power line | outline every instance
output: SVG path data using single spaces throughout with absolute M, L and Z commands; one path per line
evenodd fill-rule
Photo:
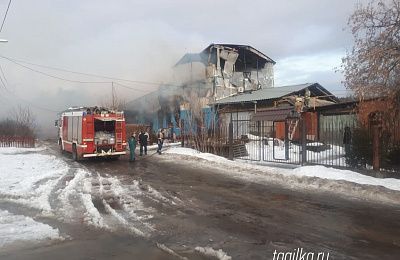
M 21 98 L 15 94 L 11 92 L 8 88 L 3 85 L 0 84 L 1 88 L 2 87 L 10 94 L 21 101 L 29 105 L 42 110 L 50 112 L 55 112 L 57 113 L 61 111 L 57 111 L 44 108 L 33 104 Z M 1 81 L 3 82 L 2 79 Z
M 86 84 L 108 83 L 107 84 L 111 82 L 109 82 L 89 81 L 85 81 L 71 80 L 59 77 L 49 74 L 33 69 L 27 66 L 21 64 L 17 62 L 2 55 L 0 55 L 2 57 L 24 68 L 46 76 L 61 80 L 69 82 L 79 83 Z
M 167 84 L 167 85 L 160 83 L 149 82 L 117 78 L 113 77 L 109 77 L 91 74 L 72 71 L 57 68 L 46 66 L 36 64 L 28 62 L 12 59 L 0 54 L 0 58 L 1 57 L 15 64 L 24 68 L 46 76 L 65 81 L 70 82 L 86 84 L 101 84 L 114 83 L 122 87 L 137 91 L 150 93 L 155 90 L 144 90 L 136 88 L 131 87 L 117 83 L 114 80 L 121 81 L 143 84 L 152 85 L 162 86 L 175 87 L 184 87 L 184 85 L 179 85 Z M 36 70 L 22 64 L 26 64 L 43 68 L 54 70 L 81 75 L 113 80 L 111 83 L 111 81 L 80 81 L 67 79 L 56 76 Z M 197 87 L 186 87 L 187 88 L 199 88 Z
M 183 85 L 167 84 L 151 82 L 144 81 L 140 81 L 128 79 L 124 79 L 112 77 L 103 76 L 92 74 L 73 71 L 47 66 L 37 64 L 18 60 L 10 58 L 0 54 L 0 58 L 1 57 L 17 65 L 32 71 L 51 77 L 61 80 L 78 83 L 114 83 L 118 85 L 126 88 L 143 92 L 153 92 L 153 90 L 149 91 L 131 87 L 114 82 L 117 81 L 123 81 L 127 82 L 143 84 L 161 86 L 174 87 L 197 88 L 199 87 L 190 87 Z M 55 76 L 36 70 L 24 65 L 20 64 L 21 63 L 26 64 L 43 68 L 60 71 L 70 73 L 86 76 L 95 77 L 113 80 L 111 81 L 104 82 L 100 81 L 78 81 L 66 79 Z
M 150 93 L 150 92 L 154 92 L 154 90 L 143 90 L 134 88 L 124 85 L 120 84 L 116 82 L 113 82 L 113 83 L 122 87 L 138 91 Z
M 5 76 L 4 72 L 1 66 L 0 65 L 0 70 L 3 76 L 6 83 L 9 84 L 6 77 Z M 4 82 L 3 84 L 5 85 Z
M 16 98 L 29 105 L 42 110 L 52 112 L 59 112 L 61 111 L 57 111 L 44 108 L 33 104 L 21 98 L 9 90 L 6 85 L 5 82 L 8 84 L 8 82 L 4 73 L 1 66 L 0 65 L 0 70 L 2 74 L 2 77 L 0 74 L 0 80 L 2 83 L 1 85 L 0 83 L 0 87 L 5 89 L 6 91 L 7 92 Z M 4 96 L 0 96 L 6 100 L 8 99 Z M 4 77 L 4 82 L 3 80 Z
M 65 72 L 77 74 L 87 76 L 96 77 L 106 79 L 122 81 L 123 81 L 142 84 L 157 85 L 162 85 L 159 83 L 141 81 L 126 79 L 117 78 L 113 77 L 109 77 L 92 74 L 84 73 L 73 71 L 62 69 L 46 66 L 36 64 L 28 62 L 18 60 L 9 58 L 4 56 L 0 54 L 0 58 L 1 57 L 10 61 L 18 65 L 31 70 L 38 72 L 38 71 L 32 69 L 26 66 L 19 64 L 22 63 L 27 64 L 48 69 L 56 70 Z
M 4 56 L 5 55 L 0 54 L 0 58 L 1 57 L 15 64 L 24 68 L 46 76 L 65 81 L 70 82 L 86 84 L 112 84 L 114 83 L 119 86 L 129 89 L 137 91 L 149 93 L 155 90 L 144 90 L 127 86 L 116 82 L 114 80 L 143 84 L 154 85 L 166 87 L 173 87 L 184 88 L 197 89 L 197 86 L 191 86 L 168 84 L 141 81 L 111 77 L 102 76 L 93 74 L 83 73 L 74 71 L 66 70 L 48 66 L 45 66 L 28 62 L 18 60 L 9 58 Z M 114 81 L 84 81 L 72 80 L 56 76 L 40 71 L 36 70 L 22 64 L 26 64 L 43 68 L 65 72 L 70 73 L 87 76 L 100 78 L 105 79 L 113 80 Z M 281 87 L 277 87 L 273 88 L 273 92 L 285 92 L 288 91 L 283 89 L 281 90 L 277 90 Z M 331 92 L 336 91 L 342 92 L 344 90 L 331 90 Z M 4 74 L 0 66 L 0 71 L 4 76 Z
M 10 0 L 5 14 L 3 21 L 1 26 L 0 31 L 1 32 L 5 22 L 8 12 L 11 2 L 11 0 Z

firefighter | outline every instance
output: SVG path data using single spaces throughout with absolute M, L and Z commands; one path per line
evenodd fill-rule
M 303 103 L 303 97 L 300 96 L 300 93 L 297 98 L 296 96 L 294 107 L 295 106 L 297 112 L 299 115 L 302 111 Z
M 128 140 L 129 147 L 130 151 L 130 162 L 135 161 L 135 151 L 137 142 L 136 139 L 136 134 L 134 133 L 133 132 L 131 136 Z
M 144 149 L 144 153 L 146 156 L 147 152 L 147 147 L 149 136 L 147 132 L 144 131 L 146 130 L 142 130 L 138 137 L 140 146 L 140 156 L 142 156 L 143 152 Z
M 307 87 L 305 93 L 304 99 L 305 97 L 304 101 L 304 105 L 308 108 L 310 107 L 310 103 L 311 93 L 309 89 Z
M 164 133 L 164 129 L 160 129 L 160 130 L 157 135 L 158 148 L 157 152 L 160 156 L 161 155 L 162 145 L 163 147 Z

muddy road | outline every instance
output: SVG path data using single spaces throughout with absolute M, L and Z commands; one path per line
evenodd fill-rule
M 267 184 L 250 183 L 221 174 L 221 169 L 208 166 L 206 161 L 199 160 L 195 163 L 184 163 L 191 160 L 183 156 L 171 155 L 160 156 L 156 155 L 152 158 L 140 157 L 133 165 L 123 160 L 107 163 L 100 167 L 96 164 L 87 164 L 89 169 L 117 174 L 124 174 L 124 182 L 128 183 L 138 179 L 144 188 L 148 185 L 168 198 L 178 198 L 181 203 L 172 207 L 166 203 L 160 203 L 145 199 L 146 205 L 157 209 L 159 216 L 154 221 L 158 233 L 154 239 L 183 256 L 186 248 L 207 247 L 221 249 L 234 259 L 273 259 L 275 252 L 293 252 L 298 249 L 315 253 L 315 260 L 318 253 L 325 253 L 325 258 L 336 259 L 397 259 L 400 254 L 400 208 L 392 207 L 352 200 L 329 194 L 323 194 L 316 192 L 296 192 Z
M 48 219 L 43 221 L 51 224 L 70 236 L 70 240 L 38 248 L 31 248 L 6 255 L 4 259 L 52 259 L 56 258 L 67 259 L 297 259 L 398 259 L 400 252 L 400 206 L 386 205 L 354 199 L 315 190 L 297 191 L 270 183 L 251 182 L 228 174 L 233 171 L 240 174 L 240 169 L 224 169 L 206 161 L 182 155 L 164 154 L 160 156 L 151 151 L 147 156 L 138 157 L 134 163 L 130 163 L 127 155 L 117 160 L 90 160 L 77 163 L 72 161 L 68 155 L 63 155 L 64 159 L 74 168 L 86 168 L 91 174 L 93 190 L 99 186 L 102 193 L 92 192 L 93 204 L 110 228 L 104 229 L 85 225 L 84 220 L 66 224 L 64 222 Z M 120 192 L 113 191 L 115 180 L 125 189 Z M 57 153 L 56 147 L 47 152 Z M 75 177 L 70 175 L 69 182 Z M 129 205 L 135 205 L 134 211 Z

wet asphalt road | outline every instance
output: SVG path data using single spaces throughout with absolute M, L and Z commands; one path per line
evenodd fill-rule
M 102 176 L 117 177 L 127 187 L 137 180 L 144 192 L 160 194 L 165 200 L 156 200 L 151 197 L 141 197 L 144 206 L 154 209 L 154 217 L 150 220 L 155 229 L 148 240 L 122 231 L 113 233 L 84 226 L 80 224 L 67 224 L 48 219 L 43 221 L 74 237 L 73 240 L 45 247 L 23 250 L 1 257 L 1 259 L 182 259 L 211 259 L 197 252 L 196 248 L 211 248 L 225 252 L 233 259 L 285 259 L 296 260 L 307 259 L 305 253 L 308 253 L 308 259 L 400 259 L 400 206 L 378 204 L 310 190 L 302 192 L 292 190 L 269 183 L 254 183 L 224 175 L 224 170 L 202 160 L 170 154 L 155 155 L 150 150 L 149 155 L 137 158 L 134 163 L 130 163 L 125 155 L 118 160 L 90 160 L 77 163 L 72 161 L 68 155 L 63 155 L 64 159 L 74 167 L 83 167 Z M 160 250 L 157 245 L 163 245 L 174 251 L 176 255 Z M 118 210 L 118 204 L 113 207 Z
M 206 162 L 198 159 L 191 163 L 189 158 L 166 154 L 161 156 L 157 155 L 138 157 L 135 163 L 130 163 L 124 158 L 117 161 L 106 162 L 102 165 L 90 162 L 85 165 L 90 169 L 121 176 L 125 183 L 129 183 L 133 180 L 139 180 L 143 186 L 149 186 L 167 196 L 178 198 L 182 203 L 174 207 L 144 200 L 146 206 L 157 209 L 158 214 L 153 223 L 158 231 L 153 238 L 157 242 L 165 245 L 180 255 L 190 257 L 188 248 L 205 247 L 209 246 L 216 250 L 221 249 L 234 259 L 275 259 L 281 259 L 283 252 L 288 260 L 291 252 L 293 259 L 301 259 L 301 252 L 315 253 L 315 260 L 320 253 L 320 259 L 330 259 L 398 259 L 400 255 L 400 207 L 382 205 L 316 192 L 296 192 L 267 183 L 263 184 L 250 183 L 221 174 L 221 170 L 210 165 Z

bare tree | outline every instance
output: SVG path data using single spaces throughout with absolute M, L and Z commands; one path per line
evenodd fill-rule
M 19 107 L 14 108 L 8 113 L 8 117 L 0 122 L 0 135 L 8 136 L 31 137 L 35 137 L 35 132 L 37 129 L 36 121 L 36 117 L 32 110 L 28 107 L 17 106 Z
M 385 95 L 392 96 L 399 95 L 400 85 L 400 0 L 370 0 L 365 6 L 360 2 L 356 5 L 354 13 L 348 18 L 348 28 L 354 36 L 355 41 L 355 45 L 348 51 L 346 56 L 342 60 L 341 70 L 345 77 L 345 86 L 354 91 L 360 96 L 365 95 L 372 97 Z
M 188 88 L 188 90 L 183 92 L 182 96 L 181 105 L 182 110 L 186 111 L 183 118 L 185 123 L 184 128 L 185 135 L 188 143 L 191 146 L 202 152 L 205 152 L 217 154 L 222 154 L 223 149 L 226 142 L 226 136 L 223 134 L 226 127 L 222 126 L 221 121 L 216 115 L 216 111 L 208 105 L 211 98 L 204 93 L 204 89 L 198 88 Z
M 111 95 L 106 97 L 106 98 L 101 97 L 99 98 L 99 102 L 100 106 L 104 107 L 117 109 L 122 110 L 124 109 L 125 105 L 127 102 L 125 98 L 123 98 L 116 93 L 115 89 L 114 84 L 112 84 L 112 88 Z

